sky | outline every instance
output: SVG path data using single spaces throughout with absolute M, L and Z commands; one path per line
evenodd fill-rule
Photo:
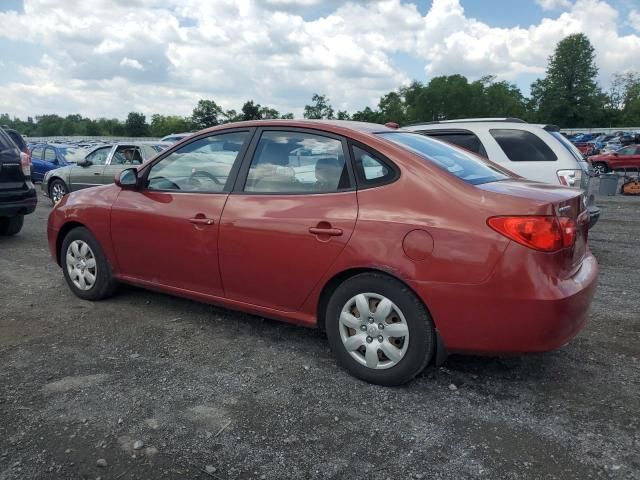
M 335 108 L 352 112 L 368 106 L 375 107 L 381 95 L 416 80 L 426 83 L 435 76 L 459 73 L 473 80 L 491 74 L 516 84 L 527 95 L 532 81 L 544 75 L 547 60 L 559 40 L 572 33 L 585 32 L 595 48 L 601 86 L 607 89 L 613 73 L 640 69 L 640 0 L 179 0 L 0 0 L 0 112 L 23 118 L 50 113 L 64 115 L 78 113 L 90 117 L 125 118 L 130 111 L 188 116 L 200 98 L 213 99 L 225 109 L 239 109 L 247 99 L 299 116 L 314 93 L 326 94 Z

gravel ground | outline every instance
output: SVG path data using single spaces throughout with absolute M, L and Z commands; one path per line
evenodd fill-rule
M 604 213 L 591 235 L 591 246 L 601 265 L 600 284 L 586 329 L 567 347 L 549 354 L 503 359 L 452 355 L 440 369 L 432 368 L 403 388 L 384 388 L 360 382 L 337 367 L 322 333 L 125 286 L 116 297 L 99 303 L 84 302 L 72 295 L 48 253 L 45 233 L 49 202 L 42 197 L 36 213 L 27 217 L 24 232 L 13 238 L 0 238 L 0 480 L 30 478 L 213 478 L 217 479 L 326 478 L 640 478 L 640 241 L 640 198 L 599 198 Z

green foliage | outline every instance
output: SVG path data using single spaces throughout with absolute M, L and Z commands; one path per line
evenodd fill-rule
M 137 137 L 142 137 L 148 135 L 148 126 L 145 115 L 137 112 L 130 112 L 127 117 L 125 124 L 125 128 L 128 136 Z
M 163 137 L 172 133 L 178 133 L 187 132 L 192 129 L 192 123 L 190 119 L 177 116 L 164 116 L 159 114 L 155 114 L 151 116 L 150 130 L 150 135 L 154 137 Z
M 597 126 L 603 119 L 603 113 L 606 100 L 596 82 L 598 69 L 595 63 L 595 54 L 594 49 L 586 35 L 581 33 L 570 35 L 559 42 L 553 55 L 550 57 L 545 77 L 534 82 L 531 89 L 531 107 L 535 118 L 542 122 L 552 122 L 565 127 L 584 127 Z
M 192 113 L 192 120 L 194 127 L 198 130 L 218 125 L 221 121 L 224 112 L 221 107 L 217 105 L 215 101 L 202 99 L 198 101 L 198 103 Z
M 305 119 L 334 119 L 334 110 L 330 103 L 330 100 L 326 96 L 315 93 L 312 97 L 312 105 L 304 105 L 304 111 L 303 115 Z

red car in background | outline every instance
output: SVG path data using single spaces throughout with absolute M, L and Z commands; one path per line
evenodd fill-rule
M 587 245 L 588 214 L 579 190 L 521 180 L 497 165 L 432 138 L 379 125 L 353 122 L 270 120 L 229 124 L 201 131 L 169 148 L 141 166 L 122 171 L 114 184 L 69 193 L 53 208 L 48 221 L 49 248 L 72 291 L 81 299 L 98 300 L 113 294 L 119 281 L 302 325 L 324 329 L 337 360 L 355 376 L 377 384 L 398 385 L 411 380 L 431 362 L 440 363 L 448 352 L 503 354 L 548 351 L 568 343 L 584 325 L 596 285 L 598 266 Z
M 640 145 L 630 145 L 610 153 L 588 157 L 588 160 L 591 164 L 597 173 L 606 173 L 614 170 L 628 168 L 640 168 Z

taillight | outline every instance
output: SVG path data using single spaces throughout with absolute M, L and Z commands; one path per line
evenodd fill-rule
M 581 185 L 582 174 L 582 170 L 557 170 L 557 176 L 560 184 L 565 186 L 579 188 Z
M 576 225 L 574 221 L 567 217 L 543 216 L 499 216 L 490 218 L 486 221 L 490 227 L 499 233 L 520 244 L 538 251 L 551 252 L 573 246 L 576 234 Z
M 25 176 L 26 177 L 30 178 L 31 174 L 31 166 L 32 164 L 31 157 L 30 153 L 20 152 L 21 167 L 22 171 Z

